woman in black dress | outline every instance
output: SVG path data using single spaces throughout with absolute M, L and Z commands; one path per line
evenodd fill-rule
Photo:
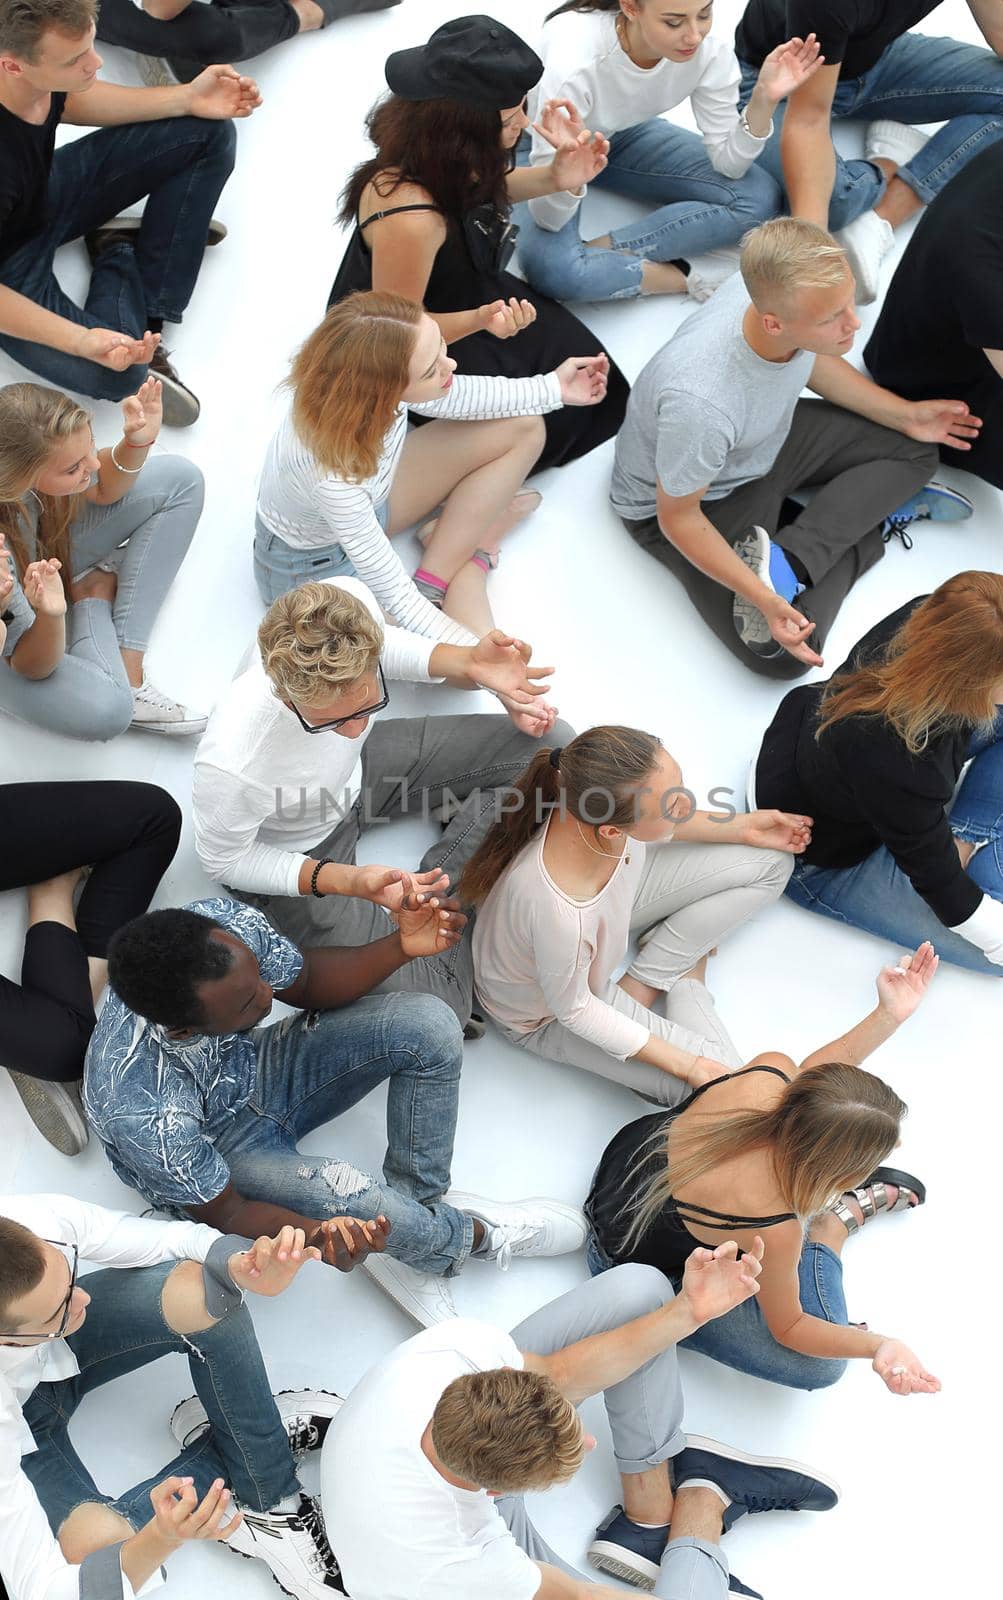
M 445 24 L 425 46 L 390 55 L 385 72 L 392 93 L 373 109 L 366 124 L 377 154 L 354 172 L 344 191 L 341 219 L 356 225 L 330 294 L 329 306 L 355 291 L 373 288 L 400 293 L 422 304 L 439 324 L 460 373 L 514 377 L 555 369 L 565 358 L 593 353 L 596 339 L 579 319 L 505 270 L 514 246 L 512 205 L 560 189 L 577 189 L 605 166 L 607 141 L 588 133 L 567 103 L 542 108 L 539 126 L 556 150 L 552 162 L 534 167 L 513 165 L 515 148 L 528 125 L 525 98 L 542 74 L 542 61 L 515 33 L 490 19 L 469 17 Z M 611 363 L 605 402 L 583 413 L 556 412 L 546 418 L 546 442 L 536 469 L 574 461 L 617 433 L 622 421 L 630 388 L 622 373 Z

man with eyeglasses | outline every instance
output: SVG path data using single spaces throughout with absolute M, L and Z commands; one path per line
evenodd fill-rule
M 319 1252 L 291 1227 L 252 1243 L 197 1223 L 153 1221 L 52 1194 L 0 1197 L 0 1573 L 14 1600 L 130 1600 L 160 1585 L 160 1568 L 183 1542 L 219 1540 L 241 1555 L 262 1558 L 285 1591 L 299 1600 L 331 1600 L 343 1590 L 316 1503 L 300 1488 L 292 1447 L 317 1448 L 341 1400 L 320 1390 L 273 1397 L 243 1294 L 278 1295 Z M 67 1427 L 81 1401 L 100 1386 L 173 1352 L 186 1354 L 198 1395 L 177 1408 L 171 1422 L 181 1452 L 152 1478 L 116 1497 L 101 1492 L 73 1448 Z M 106 1268 L 77 1280 L 81 1259 Z

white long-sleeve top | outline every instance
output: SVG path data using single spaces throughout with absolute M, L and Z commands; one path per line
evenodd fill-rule
M 40 1383 L 57 1382 L 77 1374 L 79 1367 L 69 1345 L 61 1339 L 30 1347 L 0 1347 L 0 1570 L 13 1600 L 80 1600 L 82 1568 L 65 1562 L 33 1486 L 21 1467 L 21 1457 L 36 1449 L 21 1408 Z M 39 1237 L 76 1245 L 81 1261 L 119 1268 L 141 1267 L 175 1259 L 204 1261 L 220 1233 L 200 1223 L 149 1220 L 86 1203 L 64 1194 L 0 1196 L 0 1214 L 23 1225 Z M 134 1591 L 126 1575 L 119 1573 L 120 1585 L 99 1600 L 133 1600 Z M 156 1574 L 137 1593 L 144 1596 L 163 1582 Z
M 464 645 L 476 643 L 474 635 L 434 606 L 416 588 L 377 518 L 377 510 L 388 498 L 406 438 L 408 408 L 401 404 L 387 433 L 375 474 L 360 483 L 349 482 L 325 471 L 296 432 L 290 410 L 274 434 L 267 451 L 259 487 L 257 512 L 262 524 L 293 548 L 306 549 L 339 544 L 362 579 L 399 626 L 441 642 Z M 433 419 L 480 420 L 549 413 L 563 405 L 558 377 L 552 373 L 520 378 L 489 376 L 457 376 L 443 399 L 417 405 L 412 409 Z
M 484 1007 L 499 1024 L 517 1034 L 531 1033 L 554 1020 L 622 1061 L 638 1053 L 650 1035 L 640 1022 L 615 1010 L 604 997 L 628 951 L 632 908 L 644 870 L 645 846 L 632 839 L 602 891 L 585 902 L 568 896 L 552 879 L 542 858 L 548 827 L 542 827 L 492 887 L 475 921 L 472 949 L 477 993 Z
M 704 39 L 691 60 L 678 63 L 663 59 L 651 68 L 638 67 L 621 46 L 617 33 L 615 12 L 567 13 L 551 20 L 543 30 L 541 51 L 546 65 L 533 102 L 534 121 L 547 99 L 568 99 L 589 128 L 608 137 L 670 112 L 688 99 L 710 161 L 716 170 L 731 178 L 741 178 L 763 150 L 772 129 L 760 140 L 742 126 L 737 106 L 741 70 L 731 44 L 711 34 Z M 558 232 L 574 215 L 584 197 L 584 189 L 577 192 L 562 191 L 529 201 L 532 219 L 545 230 Z M 531 160 L 535 164 L 550 160 L 554 151 L 538 133 L 534 135 Z
M 362 780 L 361 754 L 369 730 L 353 740 L 336 731 L 307 735 L 295 715 L 275 696 L 257 653 L 216 704 L 195 755 L 193 793 L 193 815 L 196 849 L 202 866 L 213 879 L 232 888 L 263 894 L 297 895 L 299 872 L 308 855 L 336 826 L 358 798 Z M 387 681 L 433 682 L 428 663 L 438 641 L 386 625 L 381 662 Z M 357 596 L 380 623 L 381 611 L 369 589 L 356 578 L 325 579 Z

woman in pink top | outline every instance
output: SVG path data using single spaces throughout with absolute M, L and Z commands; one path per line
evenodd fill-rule
M 698 811 L 674 759 L 653 735 L 618 725 L 591 728 L 560 749 L 541 749 L 515 784 L 524 802 L 496 822 L 464 870 L 460 898 L 479 907 L 473 938 L 475 983 L 482 1006 L 512 1041 L 548 1059 L 567 1062 L 629 1086 L 651 1101 L 674 1105 L 693 1087 L 741 1064 L 704 984 L 706 957 L 726 934 L 782 894 L 796 855 L 810 839 L 810 819 L 773 810 L 731 815 Z M 621 978 L 632 938 L 638 939 L 639 951 Z M 664 994 L 664 1015 L 653 1008 Z

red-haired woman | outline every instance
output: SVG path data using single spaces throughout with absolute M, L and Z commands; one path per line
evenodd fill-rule
M 910 948 L 928 939 L 944 960 L 982 973 L 1003 974 L 1003 574 L 968 570 L 952 577 L 931 595 L 913 600 L 875 626 L 856 646 L 845 665 L 827 682 L 796 688 L 785 697 L 763 741 L 754 779 L 759 804 L 808 810 L 814 819 L 811 842 L 795 866 L 785 892 L 804 907 Z
M 606 139 L 587 132 L 569 103 L 544 106 L 536 128 L 556 150 L 552 161 L 538 166 L 514 166 L 514 150 L 529 125 L 525 97 L 542 76 L 543 62 L 515 33 L 489 17 L 465 17 L 440 27 L 424 47 L 396 52 L 386 60 L 386 78 L 393 92 L 372 109 L 366 126 L 377 152 L 351 175 L 342 197 L 341 221 L 356 227 L 330 293 L 329 306 L 351 292 L 372 288 L 396 293 L 422 303 L 439 325 L 462 374 L 517 376 L 555 369 L 569 356 L 594 348 L 594 336 L 572 313 L 505 270 L 518 231 L 510 221 L 513 204 L 588 183 L 606 165 Z M 551 412 L 535 470 L 575 460 L 617 433 L 625 413 L 629 386 L 617 367 L 610 366 L 607 393 L 592 412 Z

